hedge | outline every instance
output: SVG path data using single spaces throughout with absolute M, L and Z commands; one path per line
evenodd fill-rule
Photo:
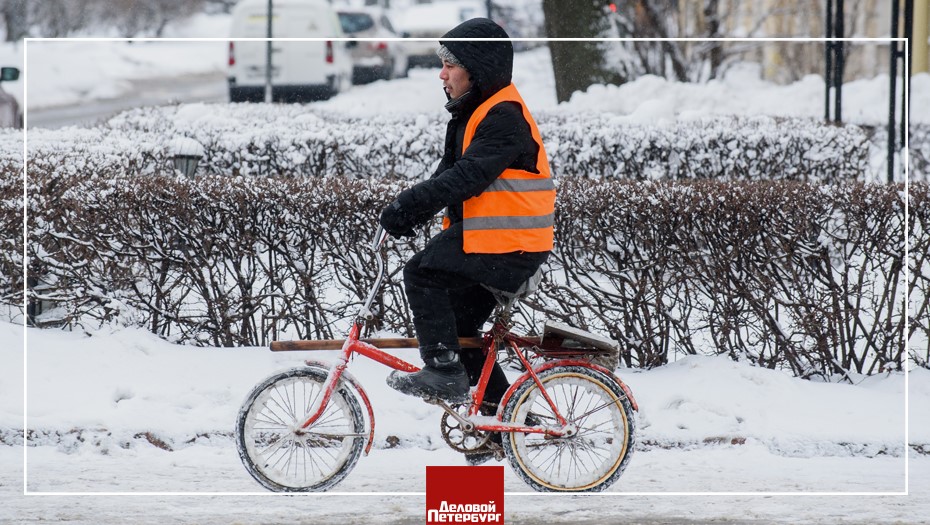
M 560 188 L 557 240 L 542 293 L 527 303 L 521 323 L 536 328 L 543 317 L 563 320 L 621 340 L 625 366 L 657 366 L 676 353 L 723 353 L 766 366 L 788 368 L 801 377 L 830 377 L 900 368 L 906 335 L 914 361 L 930 367 L 928 196 L 929 125 L 912 125 L 908 281 L 904 283 L 903 187 L 866 184 L 880 130 L 820 125 L 813 120 L 719 117 L 680 123 L 673 128 L 629 125 L 616 116 L 543 114 L 537 116 Z M 444 116 L 392 116 L 359 120 L 293 106 L 195 105 L 127 111 L 99 128 L 29 131 L 29 244 L 32 303 L 51 307 L 37 322 L 75 326 L 117 323 L 141 325 L 173 341 L 222 346 L 266 343 L 274 338 L 337 338 L 372 279 L 365 247 L 377 213 L 398 190 L 430 171 L 439 153 Z M 0 298 L 5 304 L 22 304 L 22 132 L 0 132 Z M 395 244 L 390 249 L 394 281 L 386 287 L 380 328 L 412 335 L 412 325 L 396 271 L 426 237 Z M 194 181 L 175 177 L 170 164 L 170 139 L 181 134 L 195 138 L 207 152 Z M 910 293 L 908 333 L 904 334 L 903 290 Z
M 524 329 L 539 328 L 543 318 L 563 321 L 620 340 L 622 364 L 635 368 L 661 365 L 677 354 L 724 354 L 772 368 L 787 368 L 800 377 L 834 377 L 901 369 L 905 356 L 904 287 L 911 291 L 911 354 L 923 360 L 930 321 L 926 297 L 930 268 L 927 258 L 930 185 L 911 184 L 911 281 L 904 282 L 904 187 L 852 183 L 824 185 L 787 181 L 699 181 L 643 182 L 564 179 L 559 182 L 557 241 L 540 293 L 525 302 L 521 323 Z M 406 182 L 338 178 L 134 176 L 116 171 L 30 181 L 30 273 L 44 278 L 34 298 L 58 305 L 37 321 L 82 326 L 114 322 L 141 325 L 172 341 L 217 346 L 263 345 L 274 339 L 339 337 L 364 297 L 375 275 L 368 249 L 378 213 Z M 399 283 L 401 263 L 426 242 L 423 234 L 416 239 L 388 243 L 390 278 L 380 301 L 381 315 L 375 328 L 413 336 L 411 318 Z
M 441 154 L 446 115 L 386 116 L 368 119 L 352 118 L 289 106 L 204 106 L 195 112 L 190 105 L 177 108 L 146 108 L 125 112 L 103 127 L 86 130 L 42 131 L 30 136 L 30 158 L 39 172 L 68 170 L 105 169 L 116 165 L 147 175 L 167 168 L 170 139 L 177 135 L 192 137 L 203 145 L 205 154 L 199 173 L 253 176 L 329 176 L 416 179 L 430 173 Z M 713 117 L 677 123 L 674 127 L 630 124 L 616 116 L 595 114 L 577 115 L 541 113 L 537 119 L 555 177 L 646 180 L 713 179 L 738 180 L 779 179 L 825 182 L 869 179 L 870 144 L 868 134 L 857 126 L 826 126 L 813 119 L 756 117 Z

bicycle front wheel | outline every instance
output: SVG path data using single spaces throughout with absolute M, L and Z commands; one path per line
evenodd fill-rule
M 631 404 L 617 381 L 601 371 L 583 366 L 559 366 L 538 374 L 546 393 L 573 430 L 572 435 L 559 437 L 542 434 L 513 432 L 503 434 L 502 442 L 505 454 L 514 470 L 525 482 L 538 491 L 602 491 L 618 480 L 629 462 L 633 448 L 635 423 Z M 558 422 L 552 407 L 534 381 L 528 380 L 519 387 L 504 407 L 503 421 L 522 425 L 558 427 Z
M 340 482 L 351 470 L 359 459 L 364 443 L 364 417 L 360 406 L 354 395 L 343 386 L 334 391 L 324 412 L 315 423 L 304 429 L 299 428 L 322 397 L 327 371 L 315 368 L 297 368 L 271 376 L 253 389 L 240 410 L 237 422 L 237 448 L 244 465 L 253 478 L 268 490 L 288 492 L 325 491 Z

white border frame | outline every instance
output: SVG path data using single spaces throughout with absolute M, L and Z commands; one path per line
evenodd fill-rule
M 435 38 L 228 38 L 24 38 L 23 57 L 23 210 L 24 214 L 23 231 L 24 250 L 23 313 L 28 305 L 28 266 L 27 262 L 28 226 L 28 193 L 27 189 L 28 163 L 28 48 L 30 42 L 70 41 L 81 42 L 220 42 L 239 41 L 266 42 L 270 41 L 295 42 L 327 41 L 350 42 L 385 41 L 423 41 L 436 42 Z M 625 492 L 571 493 L 505 492 L 505 496 L 617 497 L 630 496 L 668 497 L 691 496 L 724 497 L 755 496 L 765 497 L 782 496 L 816 497 L 821 496 L 909 496 L 909 367 L 910 353 L 905 339 L 905 353 L 902 357 L 904 370 L 904 490 L 888 492 L 842 492 L 834 491 L 812 492 L 773 491 L 722 492 Z M 25 314 L 23 324 L 23 496 L 112 496 L 135 497 L 160 496 L 250 496 L 289 497 L 300 495 L 315 497 L 334 496 L 425 496 L 426 492 L 334 492 L 312 493 L 232 492 L 161 492 L 157 491 L 125 492 L 92 491 L 82 492 L 32 492 L 28 490 L 28 328 Z M 764 38 L 722 38 L 510 38 L 509 41 L 542 42 L 721 42 L 805 42 L 809 43 L 844 42 L 904 43 L 904 57 L 909 56 L 909 41 L 905 38 L 804 38 L 786 37 Z M 909 223 L 909 132 L 900 151 L 904 161 L 904 261 L 909 261 L 909 245 L 907 235 Z M 904 103 L 904 127 L 909 130 L 909 81 L 910 65 L 905 58 L 901 74 Z M 909 293 L 905 285 L 904 310 L 909 313 Z M 906 312 L 904 322 L 904 336 L 909 332 L 909 316 Z M 909 265 L 904 263 L 904 283 L 909 282 Z M 447 40 L 484 41 L 491 39 L 453 38 Z M 889 93 L 889 97 L 896 97 L 897 93 Z

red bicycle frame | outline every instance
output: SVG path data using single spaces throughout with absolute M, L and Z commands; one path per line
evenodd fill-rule
M 299 428 L 304 429 L 308 428 L 322 416 L 340 380 L 344 375 L 350 359 L 356 354 L 362 355 L 393 369 L 411 373 L 421 370 L 417 366 L 381 350 L 375 346 L 360 340 L 362 326 L 365 321 L 374 317 L 371 307 L 384 275 L 384 264 L 379 249 L 387 234 L 380 228 L 373 245 L 379 268 L 377 277 L 359 316 L 353 324 L 342 347 L 342 355 L 338 362 L 330 369 L 323 387 L 323 394 L 309 410 L 310 414 Z M 520 346 L 532 346 L 535 342 L 511 334 L 503 324 L 498 321 L 482 338 L 482 349 L 485 353 L 485 361 L 467 413 L 468 417 L 477 416 L 497 356 L 496 347 L 497 342 L 510 345 L 527 371 L 529 378 L 536 383 L 556 417 L 560 428 L 535 427 L 509 424 L 503 423 L 499 414 L 496 420 L 501 424 L 475 424 L 474 428 L 484 431 L 506 432 L 542 433 L 554 436 L 563 436 L 567 422 L 549 395 L 531 364 L 519 350 Z M 365 394 L 358 384 L 353 383 L 368 407 L 369 415 L 373 425 L 373 412 Z M 507 399 L 517 385 L 512 385 L 503 399 Z M 444 406 L 447 411 L 452 410 Z
M 323 394 L 310 409 L 310 415 L 299 427 L 305 429 L 309 427 L 321 417 L 346 369 L 351 358 L 357 353 L 393 369 L 412 373 L 420 370 L 418 367 L 359 339 L 363 321 L 357 320 L 353 325 L 343 345 L 341 358 L 330 370 L 323 387 Z M 521 346 L 529 345 L 533 342 L 511 334 L 498 322 L 493 329 L 482 337 L 482 349 L 486 355 L 483 367 L 467 413 L 468 417 L 477 416 L 496 357 L 494 344 L 496 339 L 502 340 L 516 350 Z M 562 431 L 552 428 L 524 426 L 503 423 L 498 415 L 499 424 L 475 424 L 475 428 L 482 431 L 540 433 L 556 436 L 564 435 Z M 532 366 L 523 354 L 518 351 L 516 353 L 532 380 L 538 385 L 543 396 L 553 411 L 560 427 L 566 426 L 567 422 L 543 386 Z M 369 414 L 373 421 L 373 415 L 369 407 Z M 357 387 L 360 392 L 365 392 Z
M 485 354 L 485 361 L 465 417 L 461 416 L 444 403 L 436 402 L 447 412 L 475 429 L 490 432 L 517 432 L 543 434 L 556 437 L 571 435 L 573 430 L 550 396 L 538 374 L 555 366 L 582 366 L 594 368 L 613 377 L 613 372 L 581 359 L 572 359 L 570 354 L 560 354 L 558 360 L 549 362 L 535 369 L 520 349 L 539 346 L 540 340 L 513 335 L 499 318 L 490 330 L 481 337 L 481 348 Z M 533 381 L 548 404 L 558 423 L 557 427 L 529 426 L 504 423 L 499 413 L 494 424 L 488 424 L 468 419 L 478 415 L 491 372 L 497 359 L 497 350 L 500 345 L 509 345 L 527 372 L 508 389 L 501 401 L 501 405 L 506 404 L 518 387 L 527 381 Z M 323 414 L 340 380 L 345 377 L 358 392 L 367 408 L 371 427 L 366 454 L 370 448 L 374 435 L 374 412 L 364 390 L 346 371 L 353 356 L 359 354 L 391 368 L 405 372 L 418 372 L 420 368 L 388 353 L 373 345 L 359 339 L 364 322 L 375 317 L 371 308 L 384 276 L 384 262 L 379 249 L 388 235 L 383 229 L 379 229 L 373 245 L 378 266 L 378 273 L 367 299 L 342 346 L 342 354 L 338 362 L 330 368 L 323 386 L 323 394 L 309 410 L 310 414 L 298 428 L 306 429 L 315 423 Z M 636 402 L 628 387 L 617 379 L 620 385 L 636 410 Z M 318 364 L 308 361 L 312 365 Z

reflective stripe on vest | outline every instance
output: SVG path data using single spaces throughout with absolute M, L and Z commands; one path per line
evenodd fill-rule
M 554 209 L 556 190 L 551 178 L 547 156 L 536 124 L 514 85 L 510 85 L 496 93 L 476 109 L 466 125 L 462 149 L 463 157 L 471 142 L 478 126 L 493 106 L 503 102 L 515 102 L 519 104 L 539 149 L 536 166 L 540 173 L 514 169 L 507 169 L 487 188 L 479 195 L 463 202 L 463 245 L 465 253 L 506 253 L 518 251 L 537 252 L 552 250 L 553 246 Z M 443 222 L 443 228 L 449 227 L 449 221 L 446 217 Z

